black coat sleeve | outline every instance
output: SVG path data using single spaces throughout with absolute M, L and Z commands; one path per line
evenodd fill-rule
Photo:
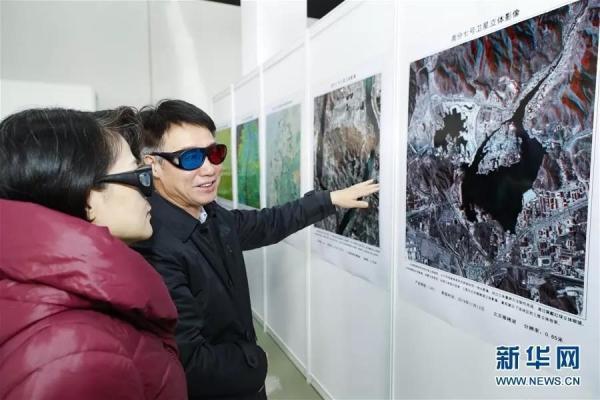
M 257 210 L 232 210 L 241 244 L 242 250 L 249 250 L 276 243 L 288 236 L 304 228 L 321 220 L 335 212 L 335 208 L 331 202 L 330 191 L 315 192 L 311 191 L 302 198 L 279 206 Z
M 201 329 L 206 322 L 197 302 L 192 294 L 188 280 L 188 276 L 182 263 L 169 256 L 154 253 L 145 255 L 147 260 L 153 265 L 162 276 L 169 290 L 178 312 L 178 322 L 176 328 L 176 338 L 180 353 L 180 358 L 186 373 L 189 397 L 232 396 L 258 392 L 264 384 L 267 370 L 267 360 L 264 351 L 256 344 L 240 340 L 232 343 L 210 344 L 202 334 Z

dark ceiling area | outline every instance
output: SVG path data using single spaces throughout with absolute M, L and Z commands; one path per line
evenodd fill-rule
M 319 19 L 328 13 L 340 4 L 341 4 L 343 0 L 307 0 L 307 13 L 309 18 L 315 18 Z
M 307 0 L 307 17 L 320 19 L 321 18 L 340 4 L 344 0 Z M 208 0 L 211 1 L 231 5 L 240 6 L 240 0 Z M 287 0 L 279 0 L 282 1 L 289 1 Z

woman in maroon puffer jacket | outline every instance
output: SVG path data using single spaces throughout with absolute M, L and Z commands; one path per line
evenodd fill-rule
M 185 377 L 178 359 L 173 334 L 176 321 L 176 310 L 160 277 L 138 254 L 128 248 L 126 243 L 150 237 L 149 205 L 139 192 L 151 192 L 151 173 L 146 169 L 138 169 L 129 147 L 117 129 L 102 129 L 89 113 L 55 109 L 51 110 L 29 110 L 9 117 L 0 123 L 0 286 L 0 399 L 14 400 L 184 399 L 186 395 Z

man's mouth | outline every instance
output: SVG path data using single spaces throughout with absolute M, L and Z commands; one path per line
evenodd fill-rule
M 211 189 L 214 185 L 216 181 L 216 180 L 213 181 L 197 185 L 196 186 L 196 187 L 204 189 Z

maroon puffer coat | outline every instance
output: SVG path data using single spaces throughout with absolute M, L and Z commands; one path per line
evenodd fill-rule
M 161 278 L 144 259 L 110 234 L 107 229 L 31 203 L 0 200 L 0 400 L 26 400 L 163 399 L 186 399 L 185 375 L 179 361 L 173 336 L 176 319 L 176 309 Z

